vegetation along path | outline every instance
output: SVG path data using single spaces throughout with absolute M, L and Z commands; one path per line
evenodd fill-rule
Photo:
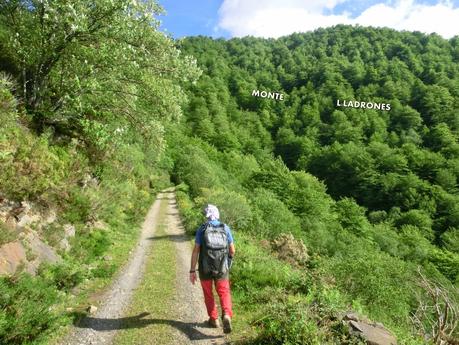
M 208 328 L 205 323 L 207 316 L 202 298 L 202 292 L 199 284 L 191 285 L 187 279 L 191 252 L 191 243 L 185 233 L 179 217 L 173 189 L 168 189 L 160 193 L 146 216 L 139 241 L 128 262 L 112 285 L 102 297 L 98 311 L 82 320 L 61 344 L 65 345 L 88 344 L 94 345 L 111 344 L 121 345 L 126 344 L 223 344 L 227 342 L 220 329 Z

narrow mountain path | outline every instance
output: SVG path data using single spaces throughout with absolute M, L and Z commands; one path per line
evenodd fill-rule
M 184 227 L 181 223 L 174 193 L 169 200 L 168 225 L 167 230 L 170 237 L 175 243 L 177 263 L 176 278 L 176 292 L 174 298 L 174 304 L 177 316 L 176 320 L 183 326 L 174 328 L 172 333 L 174 341 L 168 344 L 227 344 L 222 329 L 214 329 L 207 327 L 205 322 L 208 318 L 204 303 L 202 290 L 199 281 L 193 286 L 188 280 L 192 247 L 191 243 L 185 233 Z M 218 297 L 214 296 L 217 302 Z
M 128 262 L 118 275 L 111 286 L 101 298 L 98 311 L 94 314 L 84 318 L 68 335 L 60 344 L 65 345 L 179 344 L 227 344 L 222 329 L 213 329 L 206 326 L 207 315 L 199 282 L 193 286 L 188 280 L 188 273 L 192 247 L 181 223 L 176 203 L 174 190 L 170 188 L 160 193 L 150 209 L 143 224 L 139 241 L 132 253 Z

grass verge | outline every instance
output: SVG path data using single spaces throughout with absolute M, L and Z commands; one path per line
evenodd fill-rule
M 167 223 L 167 209 L 168 205 L 167 200 L 162 200 L 160 207 L 159 216 L 157 228 L 154 237 L 154 241 L 152 249 L 147 259 L 147 266 L 145 271 L 143 280 L 136 290 L 129 308 L 126 313 L 127 317 L 115 339 L 113 344 L 117 345 L 150 344 L 148 343 L 161 344 L 170 344 L 171 327 L 167 320 L 172 320 L 174 310 L 170 309 L 171 300 L 175 291 L 176 265 L 175 248 L 174 243 L 170 241 L 166 233 Z M 161 314 L 161 318 L 157 317 Z

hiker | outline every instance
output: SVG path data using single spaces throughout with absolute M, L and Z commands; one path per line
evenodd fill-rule
M 230 333 L 232 329 L 231 322 L 232 314 L 232 307 L 229 278 L 229 271 L 235 251 L 235 248 L 230 228 L 225 224 L 219 220 L 219 211 L 216 206 L 209 204 L 203 208 L 203 213 L 207 220 L 196 232 L 195 243 L 191 259 L 190 278 L 191 283 L 194 285 L 197 279 L 195 267 L 199 257 L 199 265 L 198 269 L 200 282 L 202 287 L 207 311 L 209 318 L 208 322 L 211 327 L 220 327 L 216 305 L 214 300 L 212 288 L 213 288 L 213 282 L 221 303 L 223 327 L 224 333 Z

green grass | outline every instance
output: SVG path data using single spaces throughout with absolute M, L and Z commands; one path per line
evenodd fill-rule
M 170 307 L 175 289 L 176 269 L 177 264 L 176 260 L 174 243 L 166 237 L 166 225 L 167 200 L 162 200 L 160 207 L 160 212 L 155 237 L 160 237 L 154 241 L 152 249 L 147 259 L 147 266 L 142 283 L 138 287 L 133 297 L 130 307 L 126 313 L 127 317 L 114 341 L 114 345 L 151 344 L 169 344 L 171 335 L 172 327 L 166 322 L 160 322 L 154 321 L 159 319 L 164 320 L 174 319 L 174 309 Z

